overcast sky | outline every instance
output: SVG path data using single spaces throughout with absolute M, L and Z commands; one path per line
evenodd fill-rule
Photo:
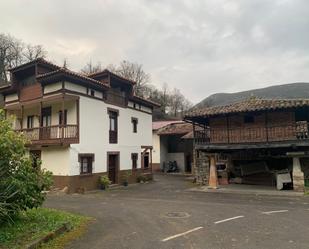
M 67 58 L 71 69 L 78 70 L 90 60 L 94 62 L 101 61 L 102 65 L 117 64 L 124 59 L 143 64 L 145 71 L 151 74 L 152 83 L 160 87 L 164 81 L 172 88 L 177 86 L 194 104 L 209 95 L 218 92 L 232 92 L 291 82 L 309 82 L 309 0 L 170 0 L 135 0 L 118 1 L 92 0 L 0 0 L 0 32 L 8 33 L 29 43 L 45 45 L 50 61 L 62 64 L 63 58 Z

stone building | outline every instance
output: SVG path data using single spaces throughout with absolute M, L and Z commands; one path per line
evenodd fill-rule
M 193 124 L 195 173 L 196 181 L 202 184 L 208 184 L 212 187 L 217 187 L 218 184 L 238 183 L 277 186 L 279 190 L 283 188 L 304 191 L 305 180 L 309 174 L 309 133 L 308 129 L 309 113 L 309 99 L 273 100 L 252 98 L 244 101 L 224 106 L 219 106 L 195 110 L 185 116 L 185 120 Z

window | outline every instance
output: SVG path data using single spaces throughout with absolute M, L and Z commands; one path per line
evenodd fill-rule
M 118 141 L 118 111 L 116 110 L 108 110 L 109 118 L 109 143 L 117 143 Z
M 132 164 L 132 168 L 133 170 L 137 169 L 137 163 L 138 157 L 138 153 L 133 153 L 131 154 Z
M 244 118 L 244 123 L 254 123 L 254 116 L 252 115 L 245 115 Z
M 90 95 L 93 96 L 95 96 L 95 91 L 91 89 L 90 91 Z
M 29 129 L 33 128 L 34 118 L 33 114 L 32 116 L 27 116 L 27 129 Z
M 64 110 L 64 120 L 63 125 L 67 125 L 67 110 Z M 59 111 L 59 125 L 62 125 L 62 111 L 63 110 Z
M 94 154 L 79 154 L 80 171 L 80 174 L 91 174 L 93 169 L 92 169 L 94 158 Z
M 137 133 L 137 129 L 138 119 L 136 118 L 132 118 L 131 120 L 133 129 L 133 133 Z

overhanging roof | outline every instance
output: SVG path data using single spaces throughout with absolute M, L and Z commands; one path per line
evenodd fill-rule
M 206 118 L 214 116 L 236 113 L 254 112 L 259 111 L 276 110 L 309 106 L 309 99 L 264 99 L 250 98 L 250 99 L 243 101 L 223 106 L 217 106 L 205 108 L 197 109 L 193 110 L 185 115 L 185 119 L 188 120 L 196 118 Z

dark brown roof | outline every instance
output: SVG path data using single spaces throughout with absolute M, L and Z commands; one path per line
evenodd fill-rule
M 102 75 L 109 74 L 114 77 L 120 79 L 122 81 L 124 81 L 130 83 L 131 85 L 135 85 L 137 83 L 131 80 L 121 76 L 108 70 L 109 69 L 104 69 L 104 70 L 99 72 L 88 74 L 87 77 L 94 78 L 96 78 Z
M 31 61 L 27 63 L 25 63 L 16 67 L 10 68 L 9 71 L 13 71 L 18 70 L 23 68 L 27 68 L 29 66 L 33 64 L 38 63 L 42 64 L 46 66 L 54 69 L 55 70 L 60 68 L 60 67 L 42 58 L 38 58 L 36 59 Z
M 157 133 L 159 135 L 184 135 L 192 131 L 192 124 L 183 122 L 181 123 L 173 123 L 163 127 L 164 128 L 159 129 Z
M 232 113 L 252 112 L 257 111 L 273 110 L 309 106 L 309 99 L 260 99 L 252 98 L 247 100 L 223 106 L 217 106 L 193 110 L 186 115 L 185 119 L 189 120 L 190 118 L 199 117 L 207 117 L 227 114 Z
M 54 71 L 43 74 L 38 75 L 37 78 L 38 80 L 47 79 L 51 79 L 56 76 L 63 75 L 69 76 L 83 80 L 100 86 L 109 87 L 108 85 L 104 83 L 94 79 L 88 77 L 81 74 L 77 73 L 65 68 L 59 68 L 59 69 Z
M 157 103 L 153 101 L 146 99 L 143 98 L 135 95 L 131 97 L 128 99 L 135 101 L 139 103 L 144 104 L 148 106 L 155 107 L 160 107 L 160 104 Z

